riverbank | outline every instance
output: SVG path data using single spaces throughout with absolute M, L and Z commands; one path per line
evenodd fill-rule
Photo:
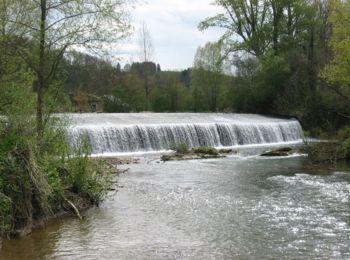
M 94 184 L 91 180 L 86 182 L 86 184 L 81 184 L 82 186 L 88 184 L 92 190 L 94 185 L 104 185 L 102 189 L 99 190 L 99 199 L 93 198 L 93 194 L 86 191 L 84 192 L 78 191 L 83 189 L 83 187 L 73 187 L 74 184 L 66 185 L 62 195 L 60 199 L 57 199 L 49 205 L 51 211 L 46 214 L 48 215 L 34 216 L 26 222 L 25 226 L 20 227 L 12 226 L 11 230 L 5 233 L 5 231 L 0 238 L 0 250 L 1 250 L 3 238 L 23 238 L 31 234 L 33 230 L 45 227 L 47 222 L 70 215 L 81 220 L 84 218 L 84 212 L 89 209 L 98 205 L 104 199 L 104 195 L 109 191 L 113 191 L 117 190 L 116 185 L 119 174 L 125 173 L 130 169 L 123 167 L 123 169 L 119 167 L 138 163 L 139 159 L 131 157 L 125 157 L 121 158 L 117 157 L 103 158 L 92 158 L 84 157 L 85 163 L 89 162 L 90 164 L 89 169 L 96 175 L 104 176 L 103 184 L 101 179 L 99 180 L 96 179 Z M 67 168 L 61 168 L 60 171 L 65 174 L 69 174 Z M 4 223 L 3 218 L 1 223 Z
M 90 158 L 86 155 L 78 154 L 72 157 L 56 157 L 52 156 L 48 157 L 43 156 L 39 157 L 27 146 L 23 145 L 21 147 L 17 147 L 0 156 L 0 168 L 1 172 L 0 181 L 0 237 L 24 237 L 31 233 L 34 228 L 41 226 L 49 219 L 58 217 L 69 212 L 74 213 L 77 217 L 82 218 L 80 212 L 86 209 L 99 204 L 104 198 L 110 188 L 113 184 L 113 176 L 118 173 L 118 169 L 113 165 L 104 160 L 98 160 Z

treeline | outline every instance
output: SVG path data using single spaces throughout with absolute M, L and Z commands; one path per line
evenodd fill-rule
M 255 1 L 251 0 L 220 0 L 215 3 L 224 9 L 223 13 L 207 19 L 200 24 L 200 29 L 204 30 L 210 27 L 220 27 L 226 31 L 219 42 L 223 47 L 224 58 L 235 66 L 235 76 L 230 89 L 227 94 L 231 96 L 230 108 L 234 111 L 293 116 L 301 120 L 305 128 L 314 132 L 325 131 L 334 131 L 349 123 L 350 107 L 349 91 L 350 69 L 349 59 L 350 43 L 350 14 L 349 10 L 350 2 L 334 0 L 325 1 L 321 0 L 310 1 L 302 0 L 290 0 L 286 1 L 274 0 Z
M 162 111 L 180 111 L 191 110 L 191 105 L 188 99 L 190 95 L 190 91 L 189 84 L 190 80 L 189 76 L 190 70 L 181 72 L 171 71 L 161 71 L 160 65 L 152 62 L 147 62 L 127 64 L 122 68 L 120 64 L 114 65 L 109 61 L 90 56 L 86 54 L 75 52 L 70 52 L 64 61 L 62 67 L 66 73 L 66 77 L 63 82 L 65 87 L 66 92 L 74 96 L 81 95 L 81 93 L 92 94 L 100 97 L 103 102 L 103 107 L 105 112 L 119 112 Z
M 191 68 L 181 71 L 162 71 L 160 65 L 153 62 L 136 62 L 131 64 L 127 64 L 122 68 L 118 62 L 115 66 L 111 61 L 105 60 L 85 54 L 77 52 L 70 52 L 64 60 L 61 67 L 66 76 L 63 81 L 65 91 L 73 97 L 84 95 L 93 95 L 101 98 L 104 112 L 139 112 L 143 111 L 166 112 L 181 112 L 185 111 L 204 112 L 214 112 L 227 110 L 229 101 L 224 95 L 231 86 L 233 82 L 234 77 L 227 75 L 221 71 L 212 72 L 203 68 Z
M 198 48 L 192 68 L 182 71 L 162 71 L 160 66 L 152 62 L 135 63 L 122 67 L 117 64 L 79 53 L 70 53 L 65 66 L 68 76 L 64 86 L 69 93 L 85 92 L 99 96 L 103 100 L 105 112 L 135 112 L 142 111 L 175 112 L 187 111 L 202 112 L 213 112 L 217 111 L 247 113 L 256 113 L 295 117 L 301 121 L 305 129 L 317 134 L 323 131 L 333 132 L 349 123 L 350 111 L 350 68 L 348 60 L 350 55 L 349 24 L 349 1 L 315 1 L 297 0 L 283 1 L 223 0 L 215 3 L 223 8 L 224 12 L 202 22 L 199 27 L 204 30 L 210 27 L 221 27 L 227 31 L 217 43 L 210 43 Z
M 160 65 L 152 62 L 145 62 L 128 64 L 121 68 L 120 64 L 114 65 L 109 61 L 105 61 L 101 59 L 84 54 L 75 52 L 71 52 L 64 61 L 64 68 L 67 76 L 64 82 L 65 90 L 73 96 L 83 93 L 96 95 L 102 99 L 104 112 L 125 112 L 156 111 L 179 111 L 190 110 L 190 105 L 187 100 L 190 94 L 189 83 L 188 72 L 162 71 Z

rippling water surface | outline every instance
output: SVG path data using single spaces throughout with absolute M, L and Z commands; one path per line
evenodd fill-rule
M 346 259 L 350 258 L 350 172 L 338 170 L 318 170 L 305 167 L 305 158 L 299 157 L 267 159 L 263 158 L 244 156 L 210 160 L 161 163 L 148 159 L 144 163 L 131 166 L 130 172 L 122 175 L 119 179 L 119 192 L 113 195 L 99 208 L 86 211 L 86 218 L 82 221 L 70 218 L 52 222 L 44 230 L 38 230 L 25 239 L 4 242 L 4 250 L 0 255 L 0 259 L 284 259 Z

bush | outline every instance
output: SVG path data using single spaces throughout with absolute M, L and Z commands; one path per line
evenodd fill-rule
M 177 144 L 172 144 L 170 148 L 170 149 L 175 151 L 178 154 L 188 154 L 190 152 L 189 149 L 188 145 L 184 143 L 179 143 Z
M 67 161 L 66 166 L 67 171 L 69 174 L 69 180 L 67 184 L 72 185 L 69 188 L 69 190 L 79 195 L 87 200 L 92 204 L 98 205 L 106 194 L 112 183 L 108 168 L 104 162 L 97 160 L 93 160 L 86 156 L 84 157 L 79 157 L 73 158 Z
M 350 127 L 345 127 L 338 131 L 337 138 L 340 142 L 337 152 L 341 158 L 350 158 Z
M 11 230 L 12 226 L 12 202 L 10 198 L 6 196 L 2 193 L 0 193 L 0 237 Z
M 340 129 L 337 134 L 337 136 L 338 140 L 342 142 L 343 141 L 345 141 L 350 138 L 350 127 L 345 127 L 341 129 Z
M 350 138 L 347 139 L 341 143 L 337 151 L 339 155 L 343 158 L 350 159 Z
M 66 141 L 66 133 L 61 123 L 56 118 L 46 129 L 44 136 L 38 145 L 35 135 L 27 135 L 36 131 L 28 126 L 23 133 L 20 127 L 14 130 L 10 120 L 0 133 L 0 236 L 9 233 L 15 233 L 19 230 L 31 228 L 35 220 L 39 220 L 68 209 L 72 209 L 72 202 L 78 209 L 84 208 L 89 205 L 98 204 L 104 197 L 111 184 L 110 169 L 104 162 L 95 160 L 89 157 L 90 148 L 85 139 L 73 150 Z

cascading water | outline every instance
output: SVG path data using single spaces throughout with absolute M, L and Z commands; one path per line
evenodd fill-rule
M 191 147 L 205 146 L 220 147 L 229 147 L 242 145 L 265 144 L 291 142 L 301 142 L 303 137 L 301 126 L 297 120 L 278 119 L 257 115 L 231 114 L 186 113 L 133 113 L 129 114 L 74 114 L 69 117 L 72 123 L 69 129 L 69 134 L 72 144 L 76 143 L 83 135 L 89 138 L 92 148 L 93 154 L 112 153 L 155 151 L 167 150 L 173 143 L 184 143 Z

